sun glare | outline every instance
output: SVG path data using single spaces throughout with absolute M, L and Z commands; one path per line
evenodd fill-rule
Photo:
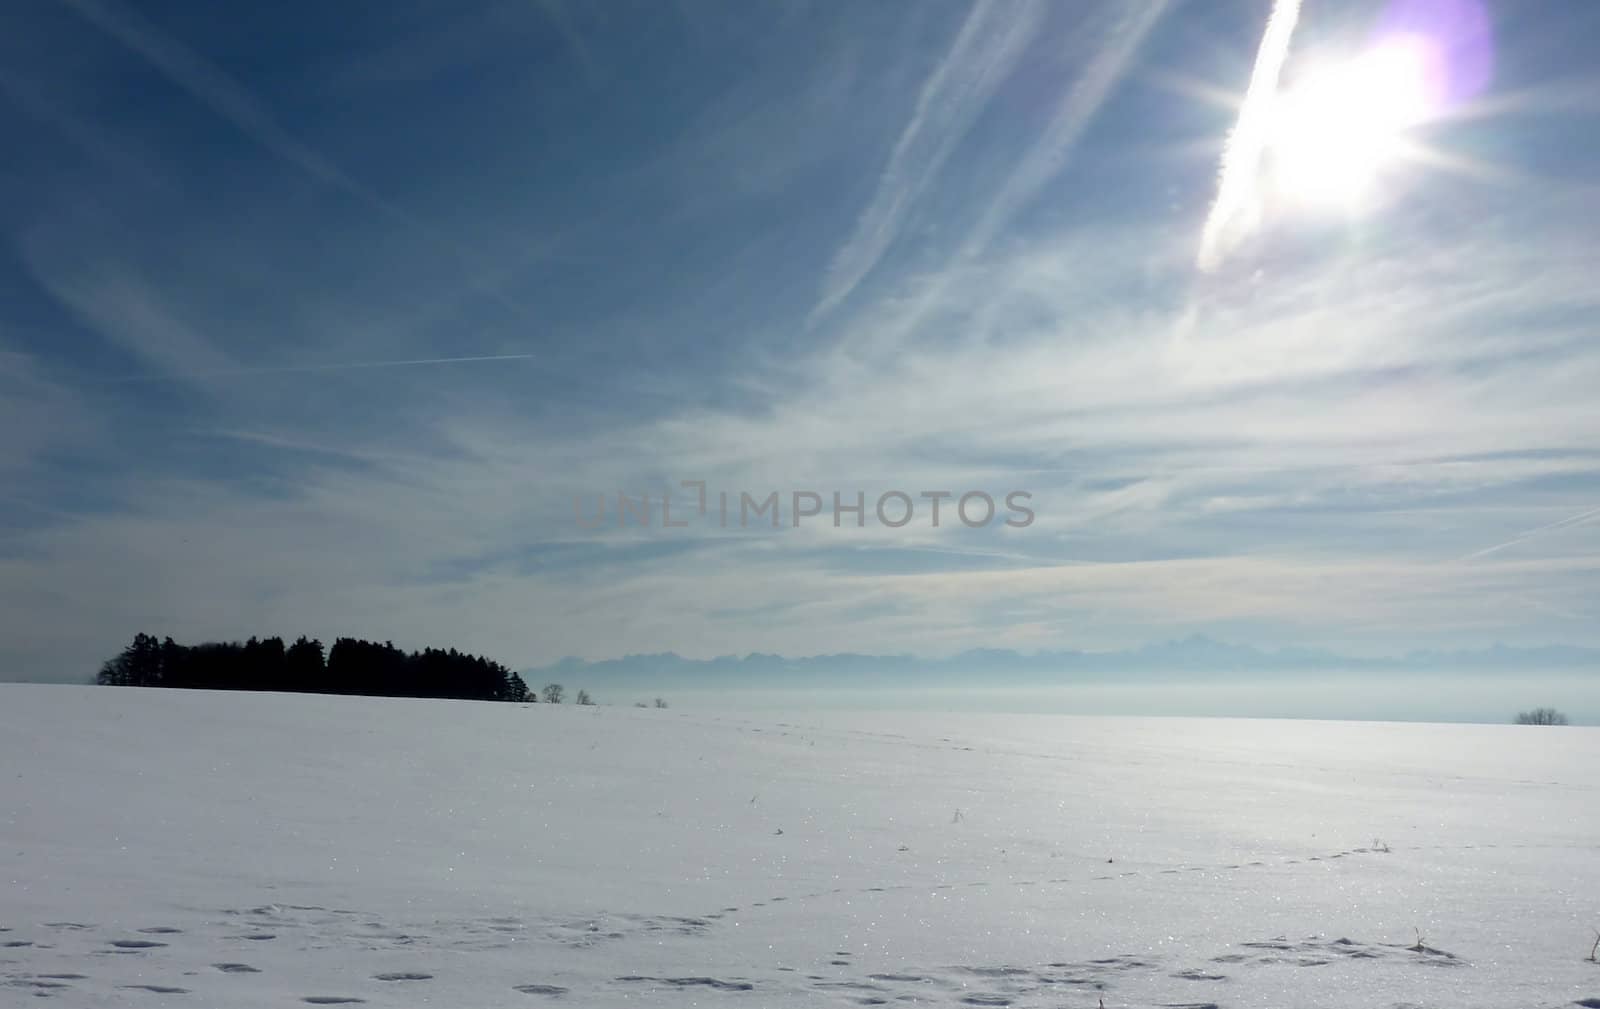
M 1440 99 L 1432 82 L 1437 80 L 1427 46 L 1418 40 L 1394 38 L 1344 62 L 1324 65 L 1313 70 L 1276 98 L 1266 152 L 1273 191 L 1278 198 L 1308 207 L 1358 210 L 1370 203 L 1379 182 L 1404 156 L 1408 132 L 1437 113 Z

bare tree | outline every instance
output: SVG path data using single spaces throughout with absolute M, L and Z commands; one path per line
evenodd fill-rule
M 1524 725 L 1542 725 L 1547 726 L 1568 725 L 1568 717 L 1554 708 L 1546 707 L 1541 707 L 1532 710 L 1519 713 L 1516 717 L 1515 724 Z
M 595 704 L 586 690 L 580 689 L 575 700 L 576 704 L 582 706 L 591 706 Z
M 545 686 L 542 691 L 543 700 L 547 703 L 553 704 L 557 704 L 561 703 L 564 695 L 564 689 L 561 684 L 553 683 Z
M 664 709 L 668 707 L 668 703 L 662 698 L 658 697 L 654 699 L 654 707 L 658 709 Z

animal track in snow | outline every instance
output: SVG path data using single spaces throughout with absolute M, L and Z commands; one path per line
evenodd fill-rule
M 1108 882 L 1124 878 L 1154 875 L 1178 875 L 1184 873 L 1209 873 L 1242 872 L 1252 868 L 1266 867 L 1268 863 L 1261 860 L 1252 860 L 1244 863 L 1225 863 L 1122 871 L 1114 875 L 1100 874 L 1076 878 L 1064 877 L 1030 880 L 1014 880 L 998 883 L 985 880 L 972 880 L 961 883 L 905 884 L 851 888 L 837 888 L 795 894 L 790 897 L 774 897 L 751 903 L 751 909 L 761 909 L 786 900 L 808 900 L 848 893 L 866 895 L 901 893 L 920 893 L 953 889 L 959 886 L 978 888 L 1006 885 L 1025 887 L 1049 885 L 1067 885 L 1089 881 Z M 1309 861 L 1320 862 L 1361 854 L 1388 854 L 1381 849 L 1358 847 L 1326 855 L 1310 857 Z M 726 914 L 740 911 L 739 907 L 723 907 L 719 911 L 690 919 L 672 919 L 679 921 L 694 921 L 701 927 L 708 927 Z M 1308 860 L 1284 858 L 1279 865 L 1304 865 Z
M 617 977 L 616 981 L 622 982 L 662 984 L 680 988 L 695 987 L 704 987 L 726 991 L 750 991 L 755 989 L 752 983 L 740 980 L 724 980 L 705 976 L 692 977 L 662 978 L 632 975 Z
M 49 979 L 42 975 L 37 977 L 14 978 L 6 983 L 10 986 L 34 990 L 35 995 L 50 995 L 54 990 L 70 988 L 70 985 L 57 981 Z
M 859 1004 L 912 1003 L 946 1000 L 969 1006 L 1033 1005 L 1042 998 L 1059 1000 L 1065 992 L 1082 991 L 1092 1004 L 1094 993 L 1113 990 L 1127 983 L 1164 976 L 1211 994 L 1205 987 L 1237 984 L 1229 975 L 1193 966 L 1177 968 L 1149 955 L 1115 955 L 1074 962 L 1058 961 L 1036 966 L 1009 964 L 970 964 L 933 967 L 898 966 L 896 970 L 867 973 L 864 980 L 808 975 L 812 988 L 820 992 L 858 992 L 870 997 L 855 999 Z M 1236 950 L 1209 958 L 1215 964 L 1319 966 L 1339 961 L 1383 960 L 1427 966 L 1462 966 L 1465 962 L 1447 952 L 1396 945 L 1365 943 L 1346 938 L 1328 939 L 1317 936 L 1295 941 L 1280 937 L 1237 944 Z M 1167 1009 L 1214 1009 L 1220 1002 L 1203 999 L 1157 1003 Z M 1576 1003 L 1588 1009 L 1600 1009 L 1599 1000 Z M 848 960 L 835 960 L 835 966 L 850 966 Z
M 1289 940 L 1281 937 L 1269 940 L 1240 943 L 1240 948 L 1261 952 L 1250 954 L 1229 954 L 1213 958 L 1213 962 L 1239 962 L 1252 959 L 1261 964 L 1290 964 L 1302 966 L 1322 966 L 1340 959 L 1389 959 L 1402 958 L 1432 966 L 1445 967 L 1460 967 L 1466 964 L 1454 954 L 1428 947 L 1407 946 L 1399 944 L 1368 944 L 1345 938 L 1329 940 L 1314 936 L 1298 941 Z
M 122 989 L 133 990 L 141 990 L 159 994 L 189 994 L 190 990 L 181 987 L 152 984 L 125 984 L 117 987 Z

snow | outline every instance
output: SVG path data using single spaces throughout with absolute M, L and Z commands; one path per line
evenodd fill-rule
M 1586 961 L 1600 921 L 1600 730 L 1579 728 L 823 711 L 754 714 L 0 684 L 0 1006 L 391 1007 L 1008 1005 L 1016 1007 L 1178 1006 L 1261 1007 L 1557 1007 L 1600 997 L 1600 965 Z

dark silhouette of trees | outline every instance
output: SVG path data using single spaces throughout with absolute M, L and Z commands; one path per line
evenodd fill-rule
M 1567 725 L 1568 721 L 1567 716 L 1554 708 L 1546 707 L 1542 707 L 1519 713 L 1515 719 L 1515 723 L 1521 725 L 1542 725 L 1546 726 Z
M 509 696 L 507 700 L 517 703 L 529 703 L 534 702 L 538 699 L 529 689 L 518 673 L 512 672 L 509 679 Z
M 105 685 L 128 686 L 158 686 L 162 682 L 163 647 L 151 636 L 141 633 L 119 655 L 104 663 L 97 677 L 97 682 Z
M 159 686 L 165 681 L 171 651 L 151 636 L 141 633 L 119 655 L 104 663 L 97 677 L 97 683 L 124 686 Z
M 575 703 L 580 706 L 593 706 L 594 702 L 586 690 L 580 689 L 576 696 Z
M 555 704 L 561 704 L 564 694 L 564 687 L 560 684 L 553 683 L 545 686 L 542 692 L 543 699 L 546 703 Z
M 381 644 L 352 638 L 339 638 L 325 654 L 322 642 L 301 637 L 286 648 L 283 638 L 250 639 L 244 643 L 205 643 L 188 647 L 140 633 L 127 648 L 103 665 L 95 681 L 103 685 L 296 692 L 490 700 L 524 702 L 534 699 L 522 678 L 500 663 L 478 656 L 430 648 L 408 654 L 387 641 Z
M 326 660 L 321 640 L 310 640 L 302 636 L 288 648 L 285 657 L 284 690 L 292 692 L 311 692 L 317 690 L 323 679 L 326 669 Z

